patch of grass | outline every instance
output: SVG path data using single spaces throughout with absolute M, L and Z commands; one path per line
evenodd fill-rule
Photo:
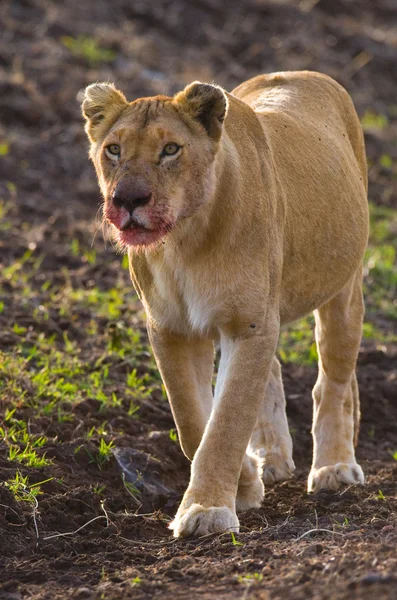
M 47 479 L 43 481 L 30 485 L 28 476 L 23 476 L 18 470 L 14 477 L 8 480 L 3 484 L 13 495 L 17 502 L 31 502 L 35 503 L 35 499 L 42 493 L 40 486 L 54 479 L 53 477 Z
M 83 58 L 90 66 L 95 66 L 100 63 L 113 62 L 116 57 L 116 53 L 114 50 L 101 47 L 97 40 L 95 38 L 88 36 L 79 36 L 76 38 L 69 36 L 63 36 L 61 39 L 62 44 L 71 51 L 73 55 L 79 58 Z
M 361 120 L 361 125 L 365 131 L 374 130 L 382 130 L 388 126 L 389 122 L 387 116 L 379 113 L 376 113 L 373 109 L 369 108 L 364 114 Z
M 389 343 L 397 342 L 397 335 L 390 333 L 384 333 L 381 329 L 369 322 L 363 322 L 363 337 L 375 340 L 380 342 Z
M 103 414 L 102 424 L 90 428 L 86 437 L 96 445 L 87 447 L 91 452 L 90 459 L 102 470 L 110 459 L 113 443 L 107 436 L 115 431 L 108 428 L 107 411 L 118 409 L 136 420 L 139 416 L 140 399 L 149 396 L 153 389 L 160 389 L 160 380 L 147 344 L 140 331 L 124 320 L 124 315 L 136 314 L 136 298 L 124 270 L 115 270 L 116 276 L 112 287 L 81 286 L 71 270 L 61 268 L 56 279 L 45 280 L 41 266 L 44 257 L 39 251 L 28 249 L 23 255 L 3 266 L 0 272 L 0 314 L 5 313 L 9 325 L 5 333 L 11 341 L 6 350 L 0 349 L 0 397 L 5 410 L 0 422 L 0 440 L 9 460 L 28 469 L 51 468 L 51 462 L 46 455 L 46 448 L 63 440 L 56 434 L 46 435 L 46 430 L 64 431 L 56 425 L 76 421 L 76 408 L 82 403 L 94 401 L 93 410 Z M 80 260 L 83 269 L 89 272 L 97 263 L 97 253 L 76 239 L 68 249 L 74 261 Z M 10 210 L 8 204 L 0 201 L 0 228 L 5 223 Z
M 287 363 L 289 362 L 301 364 L 310 365 L 317 363 L 318 357 L 317 350 L 314 338 L 314 317 L 310 315 L 291 325 L 287 328 L 282 330 L 280 334 L 278 353 L 283 362 Z
M 149 374 L 144 374 L 143 376 L 139 377 L 135 368 L 127 376 L 127 393 L 132 396 L 136 398 L 138 397 L 143 398 L 151 394 L 152 388 L 150 385 L 150 379 Z
M 6 409 L 4 421 L 0 427 L 0 441 L 3 441 L 8 449 L 7 457 L 10 462 L 18 462 L 32 468 L 40 468 L 52 464 L 52 461 L 46 458 L 45 454 L 39 454 L 38 450 L 42 448 L 47 442 L 47 438 L 42 435 L 37 435 L 31 434 L 28 430 L 27 424 L 24 420 L 14 418 L 15 408 L 11 410 Z
M 29 445 L 22 449 L 14 445 L 9 445 L 8 460 L 18 462 L 32 468 L 41 468 L 52 464 L 52 460 L 46 459 L 44 454 L 40 456 L 37 452 Z
M 79 453 L 82 450 L 84 450 L 90 459 L 89 462 L 97 465 L 100 471 L 102 470 L 107 462 L 112 458 L 112 450 L 115 446 L 113 441 L 108 442 L 102 437 L 99 442 L 98 448 L 96 452 L 91 452 L 87 447 L 83 445 L 79 446 L 75 449 L 75 454 Z
M 381 313 L 387 318 L 397 321 L 397 262 L 396 258 L 397 248 L 397 211 L 387 207 L 378 207 L 370 202 L 370 215 L 371 223 L 369 243 L 364 262 L 364 289 L 368 315 Z

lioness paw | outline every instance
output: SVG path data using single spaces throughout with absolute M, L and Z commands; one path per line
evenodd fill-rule
M 284 481 L 292 478 L 295 470 L 295 465 L 289 453 L 283 452 L 277 450 L 273 452 L 266 452 L 263 447 L 255 451 L 255 455 L 262 461 L 262 478 L 265 485 L 271 485 L 277 482 Z
M 295 465 L 292 459 L 284 457 L 282 454 L 268 453 L 265 457 L 263 468 L 263 473 L 262 477 L 265 485 L 269 485 L 292 478 L 295 469 Z
M 189 508 L 178 512 L 174 520 L 168 527 L 173 530 L 174 537 L 202 536 L 212 533 L 221 533 L 229 531 L 239 532 L 239 522 L 236 513 L 227 507 L 211 507 L 207 508 L 199 504 L 192 504 Z
M 237 493 L 236 502 L 236 511 L 241 512 L 248 510 L 252 508 L 259 508 L 263 499 L 264 495 L 264 487 L 263 483 L 259 477 L 258 477 L 245 485 L 239 484 Z
M 308 481 L 308 492 L 316 493 L 322 490 L 338 490 L 341 486 L 345 485 L 364 484 L 364 475 L 362 469 L 356 462 L 352 463 L 340 463 L 330 466 L 325 466 L 318 469 L 312 468 Z

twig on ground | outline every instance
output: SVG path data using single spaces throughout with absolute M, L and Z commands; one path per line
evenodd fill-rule
M 0 506 L 6 508 L 10 510 L 19 517 L 21 516 L 11 507 L 5 504 L 1 504 L 0 502 Z
M 342 491 L 341 490 L 340 495 L 342 495 L 346 493 L 348 491 L 357 484 L 352 484 L 346 488 Z
M 290 517 L 290 515 L 288 515 L 286 519 L 279 525 L 277 525 L 275 526 L 276 530 L 277 530 L 283 527 L 288 524 Z
M 38 507 L 38 503 L 37 499 L 31 492 L 28 488 L 24 488 L 26 489 L 21 489 L 21 492 L 27 496 L 34 502 L 34 506 L 32 508 L 32 516 L 34 524 L 37 542 L 36 543 L 36 547 L 40 539 L 36 516 Z
M 176 544 L 178 542 L 177 538 L 170 541 L 160 542 L 161 543 L 151 542 L 144 542 L 140 540 L 129 539 L 118 535 L 118 539 L 120 539 L 136 545 L 137 546 L 156 547 L 160 548 L 164 546 Z
M 318 532 L 325 533 L 329 533 L 334 535 L 338 535 L 343 537 L 345 535 L 342 533 L 332 530 L 320 528 L 314 528 L 304 533 L 295 540 L 296 543 L 298 541 L 310 534 Z
M 109 527 L 110 522 L 107 511 L 106 510 L 104 506 L 104 501 L 103 499 L 100 503 L 102 509 L 105 515 L 107 522 L 107 527 Z
M 33 510 L 32 515 L 35 528 L 36 535 L 37 541 L 37 545 L 39 541 L 39 534 L 36 517 L 36 513 L 38 508 L 38 502 L 36 498 L 34 497 L 33 497 L 35 504 L 33 508 Z
M 95 521 L 99 519 L 107 519 L 107 517 L 103 515 L 100 515 L 95 517 L 77 529 L 71 532 L 53 534 L 49 536 L 46 536 L 41 539 L 46 540 L 54 538 L 70 536 L 74 535 L 87 526 Z

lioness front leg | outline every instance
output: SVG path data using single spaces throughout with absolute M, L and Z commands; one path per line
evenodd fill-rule
M 200 443 L 213 406 L 212 380 L 213 376 L 214 348 L 212 340 L 195 337 L 187 338 L 159 328 L 149 324 L 148 329 L 149 337 L 166 390 L 177 429 L 181 447 L 185 455 L 189 460 L 193 460 L 194 455 Z M 259 507 L 263 496 L 263 486 L 260 480 L 259 464 L 256 458 L 245 455 L 241 471 L 239 486 L 238 510 L 244 510 L 254 507 Z M 221 362 L 220 372 L 224 368 L 225 358 Z
M 222 370 L 215 405 L 201 442 L 192 462 L 191 479 L 172 526 L 175 536 L 202 535 L 230 530 L 238 531 L 239 523 L 236 513 L 236 497 L 245 454 L 257 416 L 259 406 L 265 391 L 268 377 L 278 338 L 278 324 L 276 320 L 266 326 L 266 331 L 243 338 L 221 337 L 221 350 L 224 366 Z
M 214 358 L 214 348 L 212 340 L 199 338 L 188 338 L 148 325 L 148 331 L 149 337 L 168 397 L 175 422 L 181 447 L 186 457 L 191 461 L 201 441 L 201 439 L 211 412 L 213 402 L 212 385 Z
M 314 456 L 308 483 L 308 491 L 317 492 L 324 489 L 337 490 L 341 485 L 363 483 L 364 477 L 361 467 L 355 462 L 354 443 L 358 429 L 359 411 L 359 401 L 357 384 L 355 376 L 355 367 L 360 344 L 364 309 L 362 297 L 362 274 L 360 269 L 337 296 L 315 313 L 316 321 L 316 338 L 320 358 L 318 379 L 313 392 L 314 405 L 313 426 Z

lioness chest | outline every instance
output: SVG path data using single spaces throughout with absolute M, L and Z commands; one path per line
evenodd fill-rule
M 206 269 L 186 269 L 179 263 L 177 257 L 171 259 L 159 261 L 151 261 L 148 265 L 152 279 L 151 291 L 147 309 L 158 325 L 176 333 L 187 335 L 194 334 L 216 336 L 216 330 L 218 322 L 221 318 L 225 308 L 218 292 L 215 275 L 212 278 Z

